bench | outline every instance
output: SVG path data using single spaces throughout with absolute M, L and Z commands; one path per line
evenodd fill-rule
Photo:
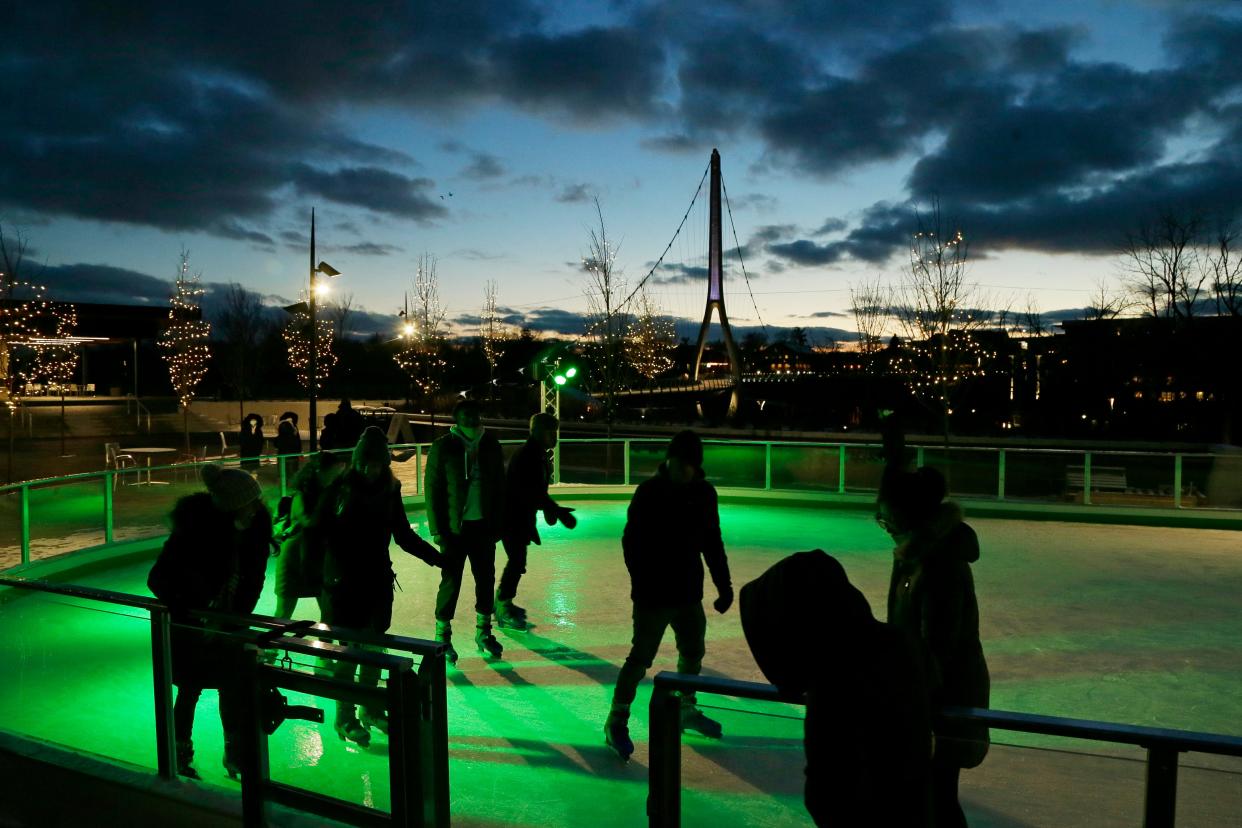
M 1091 466 L 1091 491 L 1127 491 L 1126 471 L 1124 467 Z M 1084 489 L 1085 470 L 1083 466 L 1069 466 L 1066 470 L 1066 487 L 1068 491 L 1080 491 Z

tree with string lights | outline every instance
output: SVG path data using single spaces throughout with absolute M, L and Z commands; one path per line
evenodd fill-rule
M 26 252 L 29 242 L 20 232 L 9 236 L 0 225 L 0 402 L 8 406 L 11 416 L 16 407 L 18 398 L 17 381 L 20 375 L 13 360 L 15 344 L 38 335 L 38 320 L 49 311 L 50 306 L 44 286 L 28 280 L 24 276 Z
M 481 315 L 479 329 L 482 352 L 487 363 L 489 373 L 488 380 L 489 394 L 491 393 L 495 379 L 495 373 L 505 342 L 511 338 L 511 330 L 501 320 L 497 305 L 496 296 L 496 281 L 488 281 L 485 288 L 485 300 Z
M 625 339 L 626 357 L 635 370 L 649 382 L 670 369 L 674 363 L 673 355 L 677 344 L 674 322 L 660 311 L 644 287 L 638 296 L 635 314 L 628 327 Z
M 61 455 L 66 457 L 65 434 L 65 388 L 73 378 L 79 359 L 78 346 L 72 341 L 77 325 L 77 313 L 74 305 L 52 305 L 47 312 L 51 319 L 51 336 L 44 340 L 35 340 L 34 375 L 58 390 L 61 402 L 60 421 Z
M 316 391 L 322 389 L 323 383 L 338 360 L 332 349 L 334 326 L 332 319 L 316 318 L 316 335 L 312 336 L 309 312 L 304 302 L 290 311 L 291 315 L 282 332 L 287 351 L 289 364 L 294 371 L 299 384 L 305 389 L 310 389 L 310 364 L 311 344 L 313 340 L 317 348 L 316 357 Z
M 208 344 L 210 324 L 202 318 L 200 298 L 204 292 L 199 283 L 199 275 L 189 276 L 189 252 L 183 250 L 167 324 L 159 339 L 159 346 L 168 365 L 171 381 L 183 411 L 183 420 L 187 454 L 191 452 L 189 436 L 189 407 L 196 394 L 196 387 L 206 373 L 210 355 Z
M 435 257 L 425 252 L 420 258 L 412 286 L 413 306 L 407 305 L 401 314 L 403 325 L 401 346 L 394 358 L 398 365 L 409 377 L 411 382 L 428 402 L 434 425 L 435 410 L 431 398 L 440 385 L 447 363 L 440 354 L 444 339 L 441 327 L 447 313 L 440 304 L 438 289 L 438 277 Z

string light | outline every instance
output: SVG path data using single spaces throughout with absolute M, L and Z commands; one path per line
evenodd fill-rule
M 47 312 L 50 306 L 44 286 L 18 279 L 15 274 L 0 273 L 0 345 L 0 396 L 4 397 L 10 413 L 16 409 L 19 399 L 13 380 L 22 375 L 12 369 L 15 343 L 29 338 L 36 333 L 36 321 Z
M 310 386 L 310 358 L 311 338 L 309 310 L 300 309 L 293 312 L 282 333 L 287 349 L 289 364 L 293 369 L 300 385 L 307 390 Z M 332 343 L 334 331 L 331 319 L 316 318 L 316 391 L 322 389 L 323 383 L 336 363 L 338 359 L 332 350 Z
M 658 313 L 647 292 L 643 290 L 638 305 L 637 316 L 628 324 L 625 342 L 626 356 L 635 369 L 649 381 L 669 370 L 674 364 L 673 354 L 676 347 L 675 327 L 672 320 Z
M 203 319 L 199 302 L 204 292 L 200 286 L 198 276 L 189 277 L 188 255 L 183 253 L 167 324 L 158 341 L 169 370 L 171 381 L 181 405 L 188 408 L 195 395 L 196 387 L 206 373 L 210 352 L 207 344 L 211 325 Z

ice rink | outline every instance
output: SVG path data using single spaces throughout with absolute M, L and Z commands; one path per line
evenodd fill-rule
M 974 568 L 995 709 L 1242 735 L 1242 535 L 1225 530 L 1156 528 L 972 518 L 983 550 Z M 633 826 L 645 824 L 648 681 L 641 687 L 631 726 L 638 751 L 625 766 L 602 743 L 612 683 L 628 649 L 630 602 L 620 543 L 625 501 L 574 501 L 581 519 L 577 530 L 545 529 L 543 547 L 533 547 L 518 599 L 530 612 L 531 632 L 499 632 L 505 659 L 489 664 L 474 651 L 472 594 L 469 574 L 455 624 L 461 660 L 448 685 L 451 792 L 454 824 L 474 826 Z M 0 716 L 9 729 L 147 767 L 154 767 L 147 616 L 47 595 L 29 595 L 0 606 L 7 633 L 0 645 L 8 668 L 0 692 Z M 972 826 L 1076 825 L 1129 826 L 1141 822 L 1144 768 L 1141 752 L 1117 746 L 994 732 L 992 753 L 981 768 L 963 773 L 962 796 Z M 801 708 L 704 699 L 726 731 L 718 743 L 688 733 L 683 746 L 683 816 L 685 825 L 809 825 L 802 807 Z M 890 558 L 890 541 L 865 511 L 795 506 L 724 503 L 721 520 L 736 588 L 787 553 L 818 547 L 836 555 L 882 619 Z M 386 741 L 379 735 L 366 751 L 338 741 L 329 724 L 286 723 L 271 741 L 272 777 L 376 807 L 388 806 Z M 1208 756 L 1182 756 L 1178 826 L 1227 825 L 1242 809 L 1242 764 Z M 399 583 L 392 632 L 430 638 L 437 572 L 393 549 Z M 721 616 L 709 610 L 705 674 L 762 681 L 742 635 L 736 608 Z M 220 736 L 213 692 L 200 703 L 195 739 L 205 784 L 231 785 L 219 764 Z M 146 563 L 75 579 L 81 583 L 145 595 Z M 810 660 L 823 654 L 823 629 L 794 630 Z M 654 669 L 676 668 L 670 632 Z M 258 612 L 274 609 L 270 578 Z M 314 602 L 303 599 L 300 616 L 314 618 Z

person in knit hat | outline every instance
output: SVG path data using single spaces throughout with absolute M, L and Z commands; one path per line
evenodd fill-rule
M 447 644 L 449 661 L 456 664 L 457 652 L 452 646 L 451 627 L 462 585 L 465 563 L 469 560 L 475 583 L 476 645 L 480 653 L 492 659 L 501 657 L 502 647 L 493 635 L 491 623 L 494 608 L 495 546 L 502 533 L 504 506 L 504 463 L 500 443 L 482 427 L 479 404 L 473 400 L 461 400 L 453 410 L 454 426 L 431 446 L 424 478 L 427 516 L 430 530 L 445 557 L 436 603 L 436 640 Z
M 390 454 L 385 434 L 374 426 L 366 428 L 354 447 L 349 469 L 332 483 L 319 500 L 315 525 L 324 545 L 323 590 L 320 599 L 323 623 L 383 634 L 390 628 L 395 578 L 389 554 L 390 543 L 395 541 L 402 550 L 432 566 L 440 566 L 440 555 L 434 547 L 414 532 L 406 515 L 401 496 L 401 486 L 390 470 Z M 353 703 L 338 701 L 334 726 L 339 738 L 365 746 L 370 744 L 370 727 L 388 733 L 387 712 L 381 708 L 364 707 L 359 717 Z M 380 671 L 378 667 L 361 666 L 360 683 L 368 687 L 377 685 Z M 332 670 L 339 679 L 352 680 L 358 665 L 338 661 Z
M 180 498 L 171 513 L 171 531 L 149 575 L 147 584 L 154 596 L 169 607 L 174 625 L 172 634 L 173 682 L 179 688 L 173 710 L 178 772 L 185 776 L 199 778 L 191 763 L 194 755 L 192 737 L 195 708 L 203 689 L 218 688 L 220 714 L 225 736 L 224 766 L 231 776 L 238 775 L 243 689 L 235 684 L 242 651 L 237 642 L 206 628 L 193 611 L 206 609 L 243 615 L 253 613 L 263 586 L 271 535 L 271 516 L 263 502 L 258 482 L 248 473 L 240 469 L 209 465 L 200 472 L 207 490 Z

